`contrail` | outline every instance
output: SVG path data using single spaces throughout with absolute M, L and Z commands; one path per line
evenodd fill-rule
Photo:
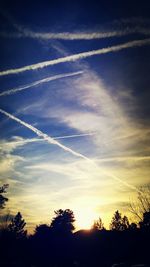
M 53 144 L 58 146 L 64 150 L 67 151 L 76 156 L 84 159 L 89 160 L 87 157 L 77 152 L 62 144 L 55 140 L 51 137 L 39 130 L 33 126 L 25 122 L 11 114 L 1 109 L 0 108 L 0 112 L 13 120 L 17 121 L 19 123 L 32 131 L 37 134 L 37 136 L 41 137 L 46 141 L 51 144 Z
M 0 97 L 3 96 L 14 94 L 20 91 L 25 90 L 29 88 L 34 87 L 43 83 L 45 83 L 56 80 L 61 79 L 67 77 L 75 76 L 83 73 L 85 71 L 77 71 L 79 72 L 66 73 L 53 76 L 42 79 L 26 85 L 21 86 L 21 87 L 10 89 L 1 93 L 0 92 Z
M 79 137 L 92 136 L 96 134 L 97 133 L 92 132 L 90 133 L 77 134 L 71 135 L 67 135 L 55 137 L 56 136 L 51 137 L 55 140 L 64 139 L 74 138 Z M 29 142 L 39 142 L 37 141 L 41 142 L 39 141 L 45 141 L 43 139 L 37 138 L 32 138 L 34 139 L 29 139 Z M 28 140 L 27 141 L 28 143 Z
M 84 134 L 80 134 L 68 135 L 56 137 L 53 137 L 55 140 L 60 139 L 75 138 L 78 137 L 81 137 L 93 135 L 96 133 L 82 133 Z
M 121 37 L 132 34 L 138 34 L 149 35 L 150 33 L 150 29 L 147 29 L 143 27 L 137 27 L 133 28 L 125 28 L 124 30 L 120 30 L 101 32 L 76 32 L 72 33 L 68 32 L 57 33 L 53 32 L 48 33 L 36 32 L 26 29 L 22 28 L 19 28 L 19 32 L 20 30 L 21 32 L 14 33 L 0 32 L 0 34 L 2 37 L 9 38 L 29 38 L 33 39 L 50 40 L 64 40 L 68 41 L 81 40 L 86 40 L 103 39 L 115 37 Z
M 72 33 L 70 32 L 40 32 L 36 32 L 29 29 L 17 23 L 13 17 L 7 12 L 6 11 L 1 9 L 0 12 L 13 26 L 18 32 L 14 33 L 0 32 L 0 35 L 7 38 L 28 38 L 46 40 L 52 40 L 50 39 L 59 40 L 86 40 L 101 39 L 115 37 L 121 37 L 126 35 L 138 33 L 137 34 L 149 35 L 150 33 L 149 25 L 145 27 L 145 23 L 150 23 L 150 19 L 136 18 L 122 19 L 113 21 L 112 26 L 114 23 L 119 25 L 125 24 L 125 28 L 122 30 L 103 31 L 87 32 L 81 32 L 83 31 L 77 32 L 77 31 Z M 127 24 L 133 24 L 132 28 Z M 137 26 L 137 24 L 141 25 L 143 26 Z
M 0 113 L 1 113 L 5 115 L 9 118 L 16 121 L 27 128 L 34 132 L 38 136 L 42 138 L 50 144 L 52 144 L 56 145 L 66 151 L 70 153 L 87 161 L 92 164 L 93 164 L 94 168 L 98 171 L 110 177 L 124 185 L 128 187 L 137 191 L 137 188 L 130 184 L 124 181 L 118 177 L 114 175 L 111 175 L 101 170 L 93 160 L 87 157 L 82 154 L 75 151 L 64 145 L 63 145 L 57 141 L 53 138 L 44 133 L 31 125 L 23 121 L 11 114 L 7 112 L 2 109 L 0 109 Z
M 79 59 L 82 59 L 96 55 L 107 54 L 105 53 L 116 52 L 125 49 L 135 47 L 139 47 L 145 45 L 149 45 L 150 43 L 150 38 L 146 38 L 148 39 L 140 40 L 136 40 L 128 42 L 114 46 L 109 47 L 96 50 L 89 51 L 71 55 L 69 56 L 59 58 L 52 60 L 42 62 L 30 65 L 25 66 L 20 68 L 12 69 L 5 70 L 0 72 L 0 76 L 2 76 L 12 74 L 17 74 L 26 71 L 40 69 L 46 67 L 51 66 L 62 63 L 66 62 L 70 62 L 75 61 Z
M 76 134 L 72 135 L 56 136 L 57 137 L 53 136 L 52 137 L 54 140 L 65 139 L 75 138 L 88 136 L 92 136 L 96 134 L 97 133 L 92 132 L 90 133 Z M 12 141 L 9 143 L 14 144 L 12 143 L 22 146 L 29 143 L 40 142 L 46 141 L 44 139 L 40 138 L 31 138 L 29 139 L 24 139 L 17 141 Z
M 29 29 L 17 23 L 15 19 L 5 10 L 4 11 L 1 7 L 0 12 L 10 23 L 18 32 L 17 33 L 13 33 L 1 32 L 0 35 L 4 37 L 11 38 L 29 38 L 38 39 L 49 40 L 53 39 L 58 40 L 86 40 L 99 39 L 124 36 L 130 34 L 138 33 L 139 34 L 148 35 L 150 34 L 149 25 L 145 27 L 145 23 L 150 23 L 150 20 L 137 17 L 130 18 L 117 20 L 116 20 L 111 23 L 115 25 L 117 24 L 120 26 L 125 25 L 125 28 L 122 30 L 102 31 L 90 32 L 92 31 L 86 32 L 81 32 L 83 31 L 77 32 L 77 31 L 72 33 L 68 32 L 63 32 L 59 33 L 53 32 L 36 32 Z M 130 25 L 130 23 L 132 25 L 132 29 Z M 136 26 L 139 25 L 141 26 Z

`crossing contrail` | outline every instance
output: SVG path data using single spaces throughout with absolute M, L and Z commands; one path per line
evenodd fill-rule
M 7 112 L 2 109 L 0 109 L 0 113 L 4 114 L 4 115 L 13 120 L 24 126 L 29 129 L 33 132 L 36 133 L 37 136 L 43 138 L 43 140 L 44 140 L 50 144 L 53 144 L 63 149 L 63 150 L 68 152 L 75 156 L 76 156 L 85 160 L 92 164 L 97 171 L 103 173 L 103 174 L 108 176 L 112 178 L 122 184 L 132 189 L 137 191 L 137 188 L 130 184 L 124 181 L 115 175 L 112 175 L 105 172 L 101 170 L 101 169 L 95 162 L 95 161 L 87 157 L 82 154 L 75 151 L 55 140 L 54 139 L 33 126 L 25 122 L 11 114 Z
M 69 56 L 59 58 L 52 60 L 42 62 L 18 68 L 5 70 L 0 72 L 0 76 L 2 76 L 12 74 L 16 74 L 27 71 L 32 70 L 40 69 L 46 67 L 55 65 L 66 62 L 73 62 L 77 60 L 82 59 L 96 55 L 107 54 L 105 53 L 116 52 L 125 49 L 134 47 L 138 47 L 150 44 L 150 38 L 145 38 L 147 39 L 140 40 L 136 40 L 113 46 L 96 50 L 89 51 L 71 55 Z
M 67 73 L 55 75 L 55 76 L 48 77 L 34 82 L 26 85 L 21 86 L 17 88 L 10 89 L 1 93 L 0 92 L 0 97 L 3 96 L 14 94 L 20 91 L 28 89 L 32 87 L 38 86 L 38 85 L 52 81 L 60 79 L 67 77 L 69 77 L 79 75 L 83 73 L 85 71 L 79 71 L 77 72 Z
M 77 152 L 62 144 L 55 140 L 51 137 L 39 130 L 33 126 L 25 122 L 11 114 L 1 109 L 0 108 L 0 112 L 5 115 L 11 119 L 16 121 L 22 125 L 29 129 L 33 132 L 37 134 L 37 136 L 41 137 L 46 141 L 51 144 L 57 145 L 58 146 L 64 150 L 71 153 L 72 154 L 76 156 L 84 159 L 89 160 L 87 157 Z

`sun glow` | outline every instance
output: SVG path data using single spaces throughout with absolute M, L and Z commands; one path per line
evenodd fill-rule
M 88 208 L 85 208 L 79 211 L 75 212 L 76 222 L 77 228 L 81 229 L 85 229 L 86 230 L 91 229 L 92 226 L 97 217 L 97 215 L 93 210 Z

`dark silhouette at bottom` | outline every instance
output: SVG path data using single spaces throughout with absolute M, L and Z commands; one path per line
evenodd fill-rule
M 101 221 L 98 223 L 94 223 L 92 230 L 81 230 L 73 233 L 75 220 L 73 212 L 70 209 L 62 210 L 61 209 L 55 212 L 55 216 L 50 225 L 43 224 L 36 227 L 34 234 L 29 237 L 24 229 L 25 223 L 22 217 L 21 213 L 17 213 L 8 226 L 0 230 L 0 266 L 5 267 L 75 267 L 134 267 L 138 266 L 143 267 L 150 266 L 150 255 L 149 251 L 150 235 L 150 212 L 143 213 L 143 219 L 139 224 L 139 228 L 134 222 L 130 225 L 126 216 L 122 217 L 118 210 L 116 211 L 112 219 L 110 226 L 111 230 L 106 230 Z

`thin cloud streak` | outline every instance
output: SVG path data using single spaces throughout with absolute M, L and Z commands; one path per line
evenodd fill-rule
M 9 113 L 1 109 L 0 108 L 0 113 L 1 113 L 5 115 L 9 118 L 16 121 L 22 125 L 29 129 L 35 133 L 40 137 L 41 137 L 50 144 L 52 144 L 56 145 L 66 151 L 70 153 L 87 161 L 93 165 L 97 170 L 97 171 L 101 171 L 104 174 L 112 178 L 122 184 L 130 188 L 131 189 L 138 191 L 137 188 L 130 184 L 124 181 L 115 175 L 111 174 L 111 175 L 101 170 L 94 161 L 94 160 L 91 159 L 87 157 L 82 154 L 75 151 L 66 146 L 62 145 L 62 144 L 55 140 L 51 137 L 41 131 L 29 124 L 23 121 Z
M 56 141 L 56 139 L 61 139 L 74 138 L 78 137 L 91 136 L 92 134 L 92 136 L 96 134 L 97 133 L 84 133 L 86 134 L 82 133 L 84 134 L 69 135 L 67 136 L 53 137 Z
M 150 44 L 150 38 L 147 38 L 143 40 L 136 40 L 128 42 L 114 46 L 109 47 L 91 51 L 79 53 L 64 57 L 38 63 L 30 65 L 25 66 L 20 68 L 12 69 L 5 70 L 0 72 L 0 76 L 2 76 L 12 74 L 16 74 L 31 70 L 41 69 L 42 68 L 55 65 L 62 63 L 69 62 L 73 62 L 77 60 L 82 59 L 96 55 L 107 54 L 105 53 L 116 52 L 125 49 L 134 47 L 138 47 Z
M 29 89 L 29 88 L 37 86 L 41 84 L 56 80 L 68 77 L 70 77 L 82 74 L 85 71 L 79 71 L 77 72 L 60 74 L 53 76 L 42 79 L 26 85 L 24 85 L 20 87 L 12 89 L 10 89 L 1 93 L 0 92 L 0 97 L 8 95 L 10 95 L 14 94 L 23 90 Z

